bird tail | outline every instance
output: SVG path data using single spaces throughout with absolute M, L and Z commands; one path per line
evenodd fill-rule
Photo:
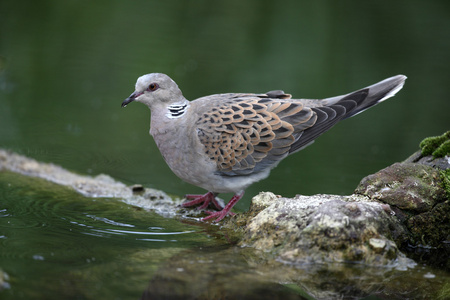
M 403 75 L 398 75 L 386 79 L 377 83 L 349 94 L 330 98 L 323 99 L 322 101 L 324 106 L 329 106 L 346 102 L 346 100 L 352 100 L 356 102 L 356 107 L 348 111 L 342 119 L 348 118 L 360 113 L 369 108 L 394 96 L 397 92 L 401 90 L 407 77 Z
M 312 107 L 317 116 L 316 123 L 312 127 L 305 129 L 302 133 L 298 135 L 297 139 L 291 147 L 289 152 L 293 153 L 300 150 L 309 145 L 319 136 L 328 130 L 341 120 L 351 117 L 395 95 L 403 86 L 406 79 L 405 75 L 398 75 L 384 80 L 375 84 L 346 95 L 323 99 L 320 106 Z

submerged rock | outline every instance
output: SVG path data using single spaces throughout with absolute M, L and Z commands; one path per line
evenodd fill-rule
M 449 276 L 444 272 L 438 271 L 431 272 L 427 267 L 410 269 L 406 272 L 402 269 L 356 264 L 334 263 L 298 264 L 294 266 L 272 259 L 267 259 L 271 254 L 248 247 L 233 247 L 228 244 L 221 247 L 204 247 L 191 249 L 177 253 L 160 265 L 151 278 L 142 299 L 281 299 L 360 299 L 364 297 L 380 299 L 448 299 L 448 292 L 445 288 Z M 370 244 L 376 248 L 387 247 L 383 240 L 371 239 Z M 154 249 L 148 249 L 150 256 L 154 256 Z M 260 196 L 265 196 L 271 193 L 265 193 Z M 215 227 L 219 233 L 220 228 Z
M 0 270 L 0 291 L 4 289 L 6 289 L 10 288 L 9 277 L 9 275 L 1 269 Z

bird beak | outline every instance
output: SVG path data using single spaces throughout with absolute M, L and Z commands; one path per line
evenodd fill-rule
M 130 103 L 133 101 L 138 97 L 144 93 L 139 93 L 135 91 L 136 92 L 134 92 L 127 98 L 122 102 L 121 107 L 125 107 Z

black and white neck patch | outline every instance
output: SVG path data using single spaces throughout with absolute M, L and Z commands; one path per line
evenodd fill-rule
M 182 117 L 185 113 L 188 107 L 188 103 L 184 103 L 182 104 L 173 104 L 168 107 L 168 113 L 165 115 L 169 118 L 177 118 Z

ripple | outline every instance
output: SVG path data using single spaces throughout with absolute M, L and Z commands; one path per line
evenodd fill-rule
M 124 222 L 121 220 L 117 220 L 96 214 L 89 213 L 85 213 L 80 216 L 79 214 L 75 219 L 65 220 L 76 227 L 72 229 L 74 232 L 78 232 L 84 235 L 94 236 L 96 237 L 114 239 L 123 239 L 135 241 L 152 242 L 164 242 L 168 241 L 172 242 L 175 241 L 172 236 L 189 234 L 197 232 L 193 230 L 189 231 L 172 231 L 164 229 L 163 227 L 157 226 L 141 227 L 143 226 L 129 222 Z M 124 228 L 129 228 L 129 230 Z
M 173 232 L 167 232 L 163 233 L 155 232 L 149 232 L 135 231 L 131 231 L 121 230 L 111 229 L 110 231 L 124 234 L 143 235 L 177 235 L 191 233 L 195 232 L 196 231 L 191 231 Z
M 70 223 L 86 229 L 81 232 L 82 234 L 104 238 L 108 238 L 121 237 L 129 238 L 137 241 L 154 242 L 162 242 L 171 241 L 171 242 L 176 241 L 172 239 L 150 238 L 141 238 L 141 236 L 156 236 L 160 237 L 177 235 L 188 234 L 196 232 L 197 231 L 188 231 L 166 232 L 159 232 L 164 229 L 160 227 L 149 227 L 150 231 L 128 230 L 119 229 L 112 227 L 103 227 L 81 223 L 74 221 L 70 221 Z M 135 225 L 118 222 L 105 218 L 101 217 L 97 217 L 93 218 L 91 214 L 86 216 L 95 220 L 100 221 L 105 224 L 121 227 L 133 228 L 137 226 Z M 151 230 L 159 230 L 157 232 Z
M 70 190 L 46 181 L 42 179 L 32 178 L 8 172 L 2 172 L 0 176 L 0 227 L 13 228 L 25 228 L 46 226 L 49 220 L 53 218 L 57 218 L 67 199 L 71 198 L 74 193 Z
M 136 240 L 147 242 L 177 242 L 177 240 L 172 240 L 156 239 L 138 239 Z
M 94 257 L 103 258 L 113 253 L 124 253 L 127 249 L 140 248 L 144 245 L 154 244 L 150 247 L 161 248 L 163 243 L 173 244 L 186 240 L 190 243 L 199 241 L 188 236 L 197 231 L 191 230 L 184 230 L 185 226 L 161 217 L 157 214 L 146 211 L 137 210 L 119 201 L 105 198 L 88 198 L 81 195 L 68 188 L 59 186 L 41 179 L 32 178 L 7 172 L 0 172 L 0 245 L 1 249 L 0 256 L 1 261 L 17 264 L 26 269 L 29 265 L 55 263 L 68 264 L 84 264 L 88 258 Z
M 104 223 L 117 226 L 128 227 L 135 227 L 135 225 L 128 224 L 124 223 L 117 222 L 104 217 L 98 217 L 94 215 L 87 215 L 87 217 L 93 218 L 93 219 L 104 222 Z

